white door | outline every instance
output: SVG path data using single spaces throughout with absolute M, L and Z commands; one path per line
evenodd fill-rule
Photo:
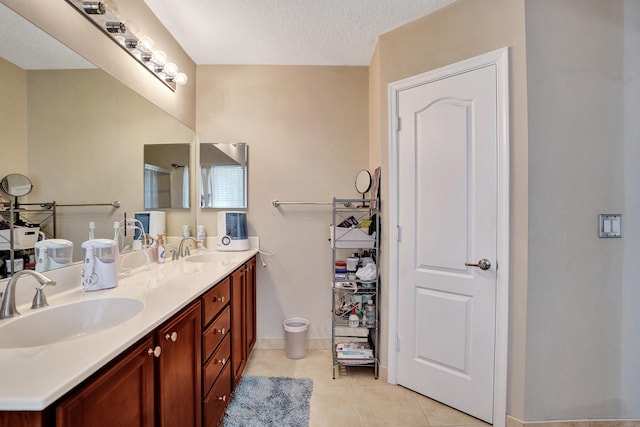
M 497 207 L 497 147 L 498 135 L 496 65 L 492 64 L 403 90 L 398 95 L 399 134 L 398 139 L 398 221 L 400 233 L 398 244 L 398 327 L 397 382 L 402 385 L 488 422 L 493 422 L 495 332 L 496 328 Z

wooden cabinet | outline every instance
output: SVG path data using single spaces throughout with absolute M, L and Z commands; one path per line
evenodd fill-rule
M 235 387 L 240 380 L 250 353 L 256 340 L 256 258 L 254 257 L 239 268 L 232 274 L 231 279 L 232 286 L 231 303 L 232 324 L 231 328 L 232 340 L 232 371 L 233 387 Z
M 201 318 L 200 303 L 197 302 L 160 328 L 156 334 L 156 342 L 162 349 L 161 355 L 157 359 L 157 414 L 158 426 L 171 427 L 180 425 L 191 426 L 199 426 L 201 422 L 201 389 L 200 385 L 201 365 Z
M 201 422 L 201 405 L 200 374 L 201 370 L 200 319 L 200 305 L 198 301 L 182 311 L 167 322 L 148 338 L 127 352 L 112 366 L 101 372 L 56 407 L 56 427 L 105 426 L 144 427 L 161 426 L 170 427 L 180 425 L 199 426 Z
M 154 427 L 155 421 L 154 386 L 155 382 L 154 369 L 154 342 L 153 337 L 148 337 L 142 341 L 90 380 L 88 384 L 74 392 L 60 404 L 56 407 L 56 426 L 74 427 L 99 426 L 143 427 Z
M 204 427 L 214 427 L 218 425 L 224 414 L 224 410 L 229 400 L 232 388 L 231 379 L 231 334 L 232 324 L 230 302 L 232 277 L 227 277 L 216 285 L 202 297 L 203 314 L 202 319 L 202 365 L 202 390 L 203 400 L 202 404 L 203 422 Z
M 256 296 L 256 258 L 254 257 L 246 263 L 246 280 L 245 319 L 245 345 L 247 357 L 250 353 L 256 341 L 257 335 L 256 310 L 257 301 Z

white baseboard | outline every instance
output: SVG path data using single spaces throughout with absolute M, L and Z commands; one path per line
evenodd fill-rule
M 285 349 L 285 338 L 257 338 L 254 348 L 259 349 Z M 331 350 L 331 338 L 308 338 L 307 343 L 307 348 L 310 350 Z
M 599 419 L 577 420 L 561 420 L 539 421 L 532 421 L 524 422 L 518 419 L 508 415 L 507 418 L 506 427 L 636 427 L 640 424 L 640 420 L 612 419 Z

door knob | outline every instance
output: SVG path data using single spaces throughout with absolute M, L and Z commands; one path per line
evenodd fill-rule
M 487 270 L 491 268 L 491 262 L 487 259 L 483 259 L 485 258 L 479 260 L 476 264 L 465 262 L 465 266 L 478 267 L 483 270 Z

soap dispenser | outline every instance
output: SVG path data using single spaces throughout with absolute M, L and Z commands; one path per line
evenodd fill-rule
M 162 234 L 159 234 L 157 240 L 156 244 L 157 248 L 157 262 L 160 263 L 164 263 L 165 261 L 165 253 L 164 238 Z

